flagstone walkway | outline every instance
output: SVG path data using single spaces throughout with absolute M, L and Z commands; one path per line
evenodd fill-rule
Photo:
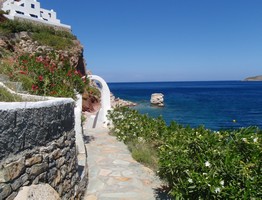
M 89 182 L 84 199 L 85 200 L 144 200 L 167 199 L 169 198 L 164 197 L 158 192 L 161 185 L 161 181 L 155 175 L 152 171 L 134 160 L 131 156 L 126 146 L 121 142 L 117 141 L 115 137 L 108 134 L 108 130 L 104 128 L 97 129 L 84 130 L 84 140 L 85 140 L 88 157 L 89 178 Z

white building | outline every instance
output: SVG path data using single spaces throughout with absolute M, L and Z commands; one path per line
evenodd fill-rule
M 40 8 L 40 3 L 35 0 L 7 0 L 3 3 L 2 10 L 8 12 L 8 15 L 4 15 L 8 18 L 11 19 L 19 18 L 36 21 L 54 26 L 57 26 L 72 30 L 71 29 L 71 26 L 63 24 L 61 24 L 59 19 L 56 18 L 56 12 L 52 10 L 48 10 Z

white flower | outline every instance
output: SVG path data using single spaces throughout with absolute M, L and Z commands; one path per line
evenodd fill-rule
M 221 191 L 222 190 L 218 187 L 216 188 L 215 189 L 215 193 L 220 193 Z
M 258 139 L 257 137 L 253 139 L 254 143 L 257 143 Z
M 247 139 L 246 138 L 242 138 L 242 142 L 243 140 L 246 144 L 247 143 Z
M 224 186 L 224 180 L 222 180 L 221 182 L 220 180 L 220 185 L 223 186 Z
M 208 173 L 203 173 L 204 176 L 208 175 L 206 174 Z
M 193 183 L 193 181 L 190 177 L 188 180 L 189 183 Z
M 210 167 L 212 165 L 207 161 L 206 160 L 205 165 L 206 167 Z

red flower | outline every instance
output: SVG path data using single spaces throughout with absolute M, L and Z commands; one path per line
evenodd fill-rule
M 25 64 L 29 62 L 26 60 L 21 61 Z
M 36 58 L 36 62 L 42 62 L 43 60 L 44 59 L 40 56 Z
M 22 74 L 27 75 L 27 72 L 20 70 L 19 73 Z
M 57 94 L 57 92 L 55 91 L 51 91 L 50 94 L 53 95 Z
M 38 89 L 38 86 L 37 86 L 33 84 L 32 86 L 32 90 L 35 91 L 39 90 Z
M 69 70 L 67 74 L 67 76 L 71 77 L 71 70 Z
M 38 77 L 39 81 L 43 81 L 43 76 L 41 75 Z

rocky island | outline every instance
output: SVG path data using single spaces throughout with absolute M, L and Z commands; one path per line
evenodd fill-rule
M 258 75 L 260 76 L 249 77 L 243 80 L 246 81 L 262 81 L 262 75 Z

